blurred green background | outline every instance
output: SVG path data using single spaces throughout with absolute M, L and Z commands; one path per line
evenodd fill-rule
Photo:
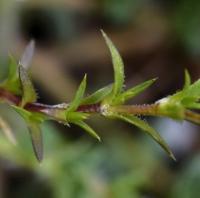
M 33 38 L 36 42 L 36 50 L 31 71 L 35 86 L 40 96 L 39 101 L 48 104 L 54 104 L 70 101 L 84 73 L 88 73 L 88 93 L 112 82 L 113 74 L 110 56 L 100 33 L 100 28 L 104 30 L 113 41 L 119 50 L 124 60 L 127 87 L 134 85 L 154 77 L 159 77 L 158 82 L 131 102 L 136 104 L 151 103 L 174 92 L 182 86 L 184 69 L 188 68 L 194 81 L 200 77 L 200 0 L 177 0 L 173 1 L 161 0 L 51 0 L 0 0 L 0 80 L 6 78 L 7 70 L 8 53 L 12 53 L 18 59 L 29 40 Z M 41 198 L 45 197 L 54 198 L 171 198 L 200 198 L 200 126 L 196 126 L 187 122 L 179 123 L 168 119 L 154 118 L 145 118 L 160 132 L 172 149 L 177 159 L 176 163 L 168 158 L 161 148 L 146 135 L 137 129 L 125 123 L 107 120 L 97 116 L 92 119 L 91 123 L 101 136 L 103 141 L 99 143 L 91 138 L 80 129 L 74 126 L 68 128 L 53 122 L 47 122 L 42 126 L 44 135 L 45 158 L 41 165 L 37 163 L 33 154 L 27 129 L 22 119 L 11 109 L 5 105 L 0 105 L 0 115 L 7 120 L 18 140 L 18 144 L 14 146 L 8 142 L 2 132 L 0 139 L 0 198 Z

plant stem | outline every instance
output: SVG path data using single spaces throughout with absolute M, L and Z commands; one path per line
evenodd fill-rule
M 114 107 L 110 107 L 111 109 L 111 111 L 118 113 L 127 114 L 140 115 L 157 116 L 161 116 L 163 115 L 159 115 L 158 110 L 158 104 L 145 104 L 143 105 L 123 105 Z
M 109 107 L 112 112 L 127 114 L 137 115 L 150 116 L 168 117 L 169 116 L 160 113 L 158 109 L 158 104 L 154 103 L 156 104 L 133 105 L 127 105 L 113 106 Z M 29 111 L 41 113 L 46 115 L 54 117 L 53 114 L 54 110 L 61 111 L 65 110 L 64 111 L 68 108 L 68 104 L 65 103 L 57 105 L 50 105 L 39 103 L 28 103 L 24 108 Z M 21 102 L 21 97 L 17 96 L 10 92 L 4 89 L 0 88 L 0 100 L 9 104 L 18 106 Z M 101 104 L 99 103 L 95 103 L 97 104 L 83 105 L 79 106 L 77 110 L 77 111 L 85 113 L 101 113 Z M 184 119 L 197 124 L 200 124 L 200 114 L 194 112 L 186 109 Z
M 200 124 L 200 114 L 199 114 L 195 112 L 189 111 L 191 110 L 186 110 L 185 113 L 185 120 L 187 120 L 196 124 Z
M 50 105 L 39 103 L 29 103 L 25 105 L 24 109 L 28 110 L 29 111 L 42 113 L 47 115 L 52 116 L 51 114 L 52 110 L 58 110 L 62 111 L 67 109 L 68 108 L 68 104 L 66 103 L 55 105 Z M 0 88 L 0 101 L 5 102 L 9 104 L 19 106 L 21 102 L 21 97 L 17 96 L 10 92 L 4 89 Z M 78 107 L 77 111 L 87 113 L 100 113 L 100 104 L 98 103 L 96 104 L 86 105 L 82 105 Z

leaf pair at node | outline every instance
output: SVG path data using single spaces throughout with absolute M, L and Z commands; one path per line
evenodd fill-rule
M 26 48 L 18 64 L 17 63 L 12 56 L 10 56 L 9 63 L 9 67 L 8 76 L 6 80 L 2 83 L 1 83 L 0 87 L 12 93 L 21 97 L 21 101 L 19 105 L 20 106 L 12 105 L 12 106 L 24 119 L 25 120 L 30 133 L 31 138 L 35 154 L 39 162 L 40 161 L 41 161 L 43 157 L 43 152 L 42 135 L 41 130 L 39 125 L 45 120 L 45 117 L 41 114 L 28 111 L 23 108 L 29 103 L 33 103 L 37 101 L 37 95 L 28 74 L 27 70 L 30 63 L 31 62 L 34 51 L 34 41 L 31 41 L 27 47 Z M 11 138 L 14 135 L 12 134 Z
M 65 113 L 66 113 L 66 120 L 68 123 L 72 123 L 79 126 L 80 127 L 90 134 L 92 136 L 100 141 L 101 140 L 98 134 L 88 125 L 83 121 L 88 118 L 89 114 L 81 112 L 77 112 L 78 107 L 85 102 L 87 102 L 90 101 L 86 99 L 85 101 L 83 99 L 86 87 L 86 82 L 87 76 L 85 75 L 77 91 L 73 100 L 69 105 Z M 90 96 L 90 98 L 88 99 L 94 98 Z
M 198 80 L 192 84 L 191 83 L 191 79 L 189 74 L 187 70 L 185 70 L 185 81 L 183 89 L 177 92 L 176 93 L 165 98 L 160 101 L 158 101 L 159 105 L 159 109 L 162 114 L 169 117 L 181 120 L 185 119 L 185 113 L 186 109 L 200 109 L 200 105 L 199 101 L 200 97 L 200 80 Z
M 171 158 L 176 159 L 168 146 L 161 136 L 153 128 L 148 125 L 148 123 L 140 119 L 136 116 L 128 113 L 118 113 L 117 110 L 117 106 L 123 104 L 128 100 L 134 97 L 143 91 L 155 82 L 156 79 L 152 79 L 138 85 L 125 91 L 123 90 L 124 84 L 125 75 L 124 74 L 124 64 L 120 55 L 118 51 L 112 42 L 104 32 L 102 31 L 103 36 L 109 49 L 112 58 L 112 62 L 114 70 L 114 82 L 110 94 L 102 101 L 103 113 L 104 116 L 119 119 L 134 125 L 144 131 L 149 135 L 168 153 Z M 114 106 L 116 108 L 108 108 Z

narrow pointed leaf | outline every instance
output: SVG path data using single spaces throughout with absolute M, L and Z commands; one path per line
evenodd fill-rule
M 129 89 L 121 94 L 114 100 L 114 104 L 122 104 L 128 100 L 134 97 L 142 92 L 150 86 L 156 81 L 156 78 L 149 80 L 138 85 L 134 87 Z
M 13 93 L 17 95 L 20 95 L 21 93 L 21 86 L 19 78 L 18 67 L 18 65 L 14 58 L 11 56 L 9 56 L 9 66 L 8 75 L 6 79 L 2 82 L 0 86 L 7 90 L 12 92 Z
M 168 97 L 169 98 L 169 102 L 175 102 L 173 103 L 177 102 L 181 104 L 186 107 L 196 102 L 200 99 L 200 80 L 198 80 L 186 88 L 178 92 L 173 95 Z
M 77 91 L 73 100 L 70 104 L 68 108 L 67 107 L 67 112 L 74 111 L 77 109 L 81 102 L 85 92 L 86 86 L 86 77 L 87 79 L 86 75 L 85 75 Z
M 200 103 L 192 103 L 190 104 L 189 105 L 188 103 L 187 108 L 192 109 L 200 109 Z
M 112 42 L 108 37 L 103 30 L 101 31 L 104 38 L 109 49 L 111 54 L 112 60 L 114 71 L 114 81 L 112 93 L 111 97 L 112 99 L 117 96 L 117 95 L 121 93 L 124 83 L 124 76 L 125 78 L 124 71 L 124 64 L 122 59 L 118 51 Z
M 32 113 L 20 107 L 13 105 L 12 106 L 12 107 L 18 114 L 22 116 L 24 120 L 28 122 L 30 119 L 32 114 L 30 114 Z
M 41 130 L 39 125 L 37 124 L 39 123 L 31 122 L 29 124 L 28 122 L 28 127 L 31 138 L 32 143 L 34 152 L 36 157 L 39 162 L 41 162 L 43 158 L 43 140 Z
M 37 99 L 37 95 L 34 88 L 32 83 L 27 72 L 25 68 L 22 67 L 24 66 L 19 66 L 19 75 L 21 83 L 22 89 L 22 97 L 21 106 L 24 107 L 27 103 L 31 103 L 36 101 Z
M 19 65 L 23 66 L 26 70 L 27 69 L 30 67 L 34 52 L 35 48 L 35 44 L 34 40 L 31 40 L 25 49 L 24 53 L 23 53 L 19 62 Z
M 182 89 L 187 89 L 191 84 L 191 80 L 188 70 L 185 70 L 185 75 L 184 88 Z
M 127 122 L 136 126 L 144 131 L 154 139 L 168 154 L 171 158 L 175 160 L 175 158 L 172 152 L 169 147 L 163 139 L 158 132 L 155 131 L 152 127 L 148 125 L 148 123 L 140 119 L 135 116 L 127 115 L 114 115 L 114 117 L 118 118 Z
M 198 100 L 200 97 L 200 80 L 198 80 L 195 82 L 187 88 L 187 92 L 185 94 L 185 98 L 186 96 L 189 97 L 196 97 Z
M 5 120 L 1 117 L 0 118 L 0 129 L 2 129 L 2 131 L 3 131 L 5 135 L 12 144 L 16 145 L 17 143 L 16 138 L 10 127 Z
M 69 122 L 77 121 L 82 120 L 84 120 L 88 118 L 89 114 L 80 112 L 68 112 L 67 115 L 66 121 Z
M 84 122 L 82 121 L 75 121 L 77 122 L 72 122 L 76 125 L 77 125 L 82 128 L 89 134 L 95 138 L 99 141 L 101 141 L 101 139 L 99 135 L 88 125 Z
M 108 86 L 102 88 L 98 90 L 92 94 L 84 98 L 81 103 L 83 105 L 94 104 L 102 101 L 107 95 L 111 93 L 112 89 L 112 85 L 108 85 Z
M 15 81 L 18 77 L 18 65 L 15 59 L 10 54 L 9 59 L 9 68 L 8 75 L 7 79 L 10 81 Z
M 32 112 L 28 111 L 25 109 L 18 106 L 12 105 L 10 106 L 18 113 L 19 113 L 26 122 L 32 121 L 40 123 L 44 122 L 44 121 L 49 119 L 48 116 L 44 115 L 43 113 L 37 112 Z

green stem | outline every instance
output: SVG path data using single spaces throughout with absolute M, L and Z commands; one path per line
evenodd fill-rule
M 158 108 L 158 104 L 145 104 L 143 105 L 123 105 L 110 107 L 110 110 L 117 113 L 128 114 L 138 115 L 151 116 L 162 116 L 164 115 L 159 115 Z
M 124 105 L 112 107 L 110 107 L 110 110 L 117 113 L 128 114 L 137 115 L 152 116 L 165 117 L 169 117 L 169 115 L 166 115 L 160 112 L 159 111 L 158 104 L 149 104 L 145 105 Z M 184 115 L 184 119 L 188 121 L 192 122 L 196 124 L 200 124 L 200 114 L 189 110 L 185 110 Z
M 199 114 L 195 112 L 189 111 L 191 110 L 186 110 L 185 113 L 185 120 L 187 120 L 196 124 L 200 124 L 200 114 Z

